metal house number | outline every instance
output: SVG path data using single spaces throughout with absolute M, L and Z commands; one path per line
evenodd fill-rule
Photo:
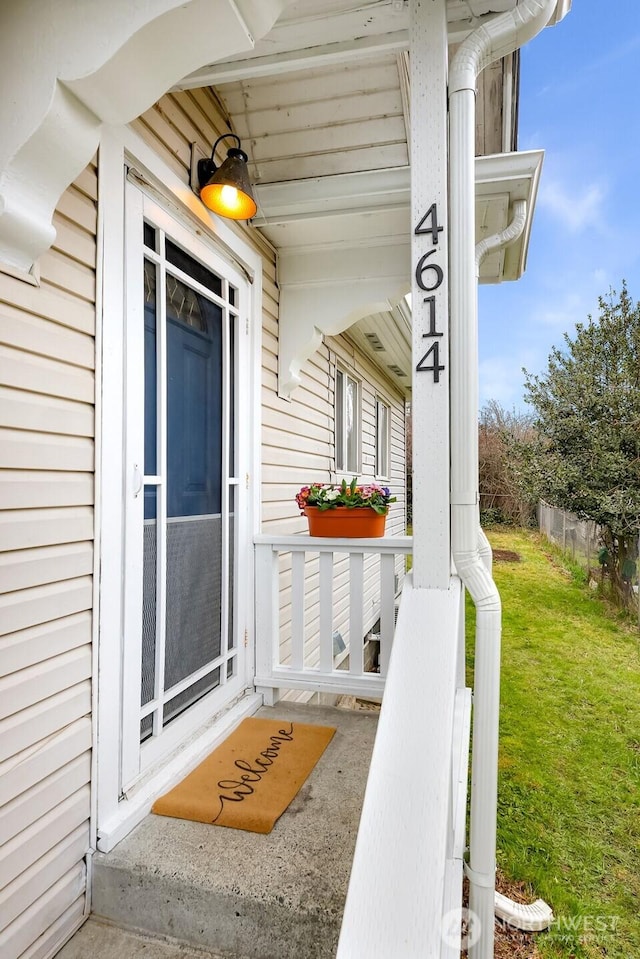
M 423 298 L 423 302 L 429 304 L 429 324 L 428 331 L 422 334 L 423 338 L 435 340 L 419 361 L 416 367 L 416 372 L 432 372 L 434 383 L 440 382 L 440 372 L 446 368 L 440 363 L 438 338 L 444 335 L 437 330 L 436 298 L 435 293 L 443 282 L 444 274 L 441 266 L 429 259 L 437 252 L 438 234 L 443 231 L 443 227 L 438 225 L 437 214 L 437 204 L 433 202 L 414 230 L 416 235 L 430 234 L 432 239 L 433 247 L 419 259 L 415 269 L 415 277 L 418 287 L 426 293 L 431 294 Z

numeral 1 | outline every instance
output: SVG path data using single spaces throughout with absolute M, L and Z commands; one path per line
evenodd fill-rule
M 429 329 L 427 333 L 423 334 L 424 337 L 442 337 L 444 333 L 436 331 L 436 300 L 435 296 L 431 296 L 424 298 L 423 302 L 429 304 Z

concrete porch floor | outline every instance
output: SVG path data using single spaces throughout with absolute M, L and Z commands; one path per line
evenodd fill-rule
M 180 959 L 192 955 L 178 945 L 182 942 L 221 959 L 329 959 L 335 954 L 377 722 L 377 712 L 284 704 L 262 708 L 256 715 L 338 727 L 336 734 L 297 797 L 267 835 L 150 815 L 110 853 L 94 855 L 93 915 L 121 928 L 115 930 L 92 919 L 58 954 L 58 959 L 109 959 L 113 955 L 137 956 L 134 937 L 118 944 L 114 938 L 132 930 L 173 942 L 141 943 L 144 959 Z

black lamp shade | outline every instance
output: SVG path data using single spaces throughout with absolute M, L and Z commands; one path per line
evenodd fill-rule
M 200 197 L 207 208 L 224 217 L 241 220 L 253 218 L 257 211 L 257 205 L 254 198 L 247 168 L 247 156 L 242 149 L 230 148 L 227 153 L 227 157 L 217 170 L 211 160 L 200 161 L 198 171 L 201 184 Z

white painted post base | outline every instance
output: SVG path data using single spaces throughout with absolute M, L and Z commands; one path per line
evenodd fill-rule
M 275 706 L 280 699 L 280 690 L 277 688 L 261 686 L 256 686 L 256 692 L 263 696 L 263 704 L 266 706 Z

